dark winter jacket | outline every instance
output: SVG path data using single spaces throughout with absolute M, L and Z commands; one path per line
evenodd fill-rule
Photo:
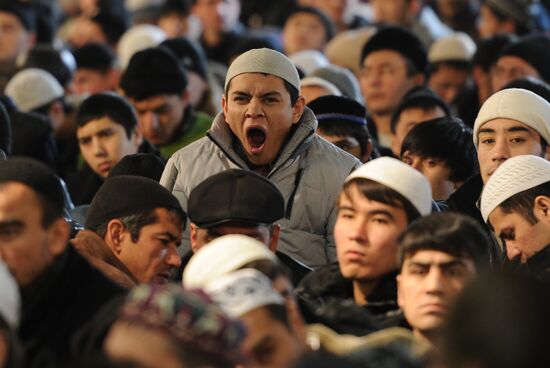
M 51 266 L 30 286 L 22 290 L 22 317 L 18 332 L 25 349 L 28 367 L 56 367 L 70 357 L 72 340 L 83 326 L 89 321 L 106 305 L 112 300 L 125 293 L 125 290 L 114 284 L 99 271 L 90 265 L 72 246 L 68 246 L 65 252 L 57 258 Z
M 341 275 L 337 262 L 329 265 L 318 268 L 305 277 L 295 290 L 304 317 L 308 323 L 320 323 L 325 325 L 339 333 L 361 336 L 378 330 L 382 322 L 397 312 L 396 279 L 396 274 L 392 273 L 384 277 L 376 288 L 368 297 L 368 305 L 360 306 L 354 302 L 352 281 L 346 279 Z

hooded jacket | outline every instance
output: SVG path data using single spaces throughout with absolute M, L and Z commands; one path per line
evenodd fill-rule
M 335 260 L 335 251 L 332 233 L 336 217 L 336 201 L 344 180 L 360 164 L 359 160 L 316 135 L 317 121 L 312 111 L 306 108 L 299 122 L 295 125 L 287 142 L 280 152 L 267 176 L 279 189 L 285 200 L 285 217 L 279 222 L 282 228 L 279 243 L 279 250 L 311 267 L 322 265 Z M 177 197 L 183 209 L 186 210 L 189 193 L 194 187 L 213 174 L 232 168 L 251 169 L 237 152 L 238 141 L 234 136 L 224 118 L 224 114 L 219 112 L 205 137 L 176 152 L 168 162 L 160 182 Z M 188 232 L 184 238 L 182 250 L 189 250 Z

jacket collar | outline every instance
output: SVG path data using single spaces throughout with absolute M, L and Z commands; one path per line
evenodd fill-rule
M 306 107 L 294 130 L 291 131 L 291 135 L 283 149 L 272 166 L 271 174 L 289 160 L 296 157 L 310 146 L 317 128 L 317 121 L 314 114 L 310 109 Z M 237 164 L 242 167 L 249 168 L 246 162 L 238 155 L 233 143 L 234 136 L 225 120 L 224 112 L 220 112 L 215 118 L 211 127 L 206 135 L 217 145 Z

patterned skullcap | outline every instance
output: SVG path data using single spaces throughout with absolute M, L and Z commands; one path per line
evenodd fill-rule
M 533 188 L 546 182 L 550 181 L 550 163 L 543 158 L 531 155 L 519 155 L 511 158 L 505 161 L 495 172 L 490 178 L 483 190 L 480 203 L 480 209 L 483 219 L 487 222 L 489 216 L 498 206 L 511 197 L 523 191 Z
M 239 346 L 245 335 L 244 326 L 237 321 L 230 318 L 201 290 L 185 290 L 176 284 L 158 285 L 152 285 L 142 284 L 133 289 L 128 296 L 120 312 L 120 320 L 134 323 L 152 329 L 161 331 L 184 345 L 187 349 L 199 351 L 228 362 L 235 363 L 240 361 Z

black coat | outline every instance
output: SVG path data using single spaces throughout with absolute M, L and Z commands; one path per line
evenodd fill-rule
M 24 346 L 28 367 L 41 367 L 56 366 L 70 358 L 72 345 L 75 337 L 83 326 L 100 312 L 102 308 L 126 291 L 109 280 L 99 271 L 94 268 L 69 245 L 64 253 L 55 260 L 53 265 L 30 287 L 23 290 L 22 317 L 18 332 L 20 338 Z
M 307 323 L 321 323 L 340 333 L 361 336 L 378 330 L 384 321 L 398 311 L 397 300 L 396 274 L 392 273 L 384 277 L 379 284 L 368 297 L 369 303 L 365 306 L 360 306 L 355 303 L 353 295 L 353 286 L 352 281 L 346 279 L 341 275 L 337 262 L 316 269 L 304 278 L 295 291 L 301 309 Z

